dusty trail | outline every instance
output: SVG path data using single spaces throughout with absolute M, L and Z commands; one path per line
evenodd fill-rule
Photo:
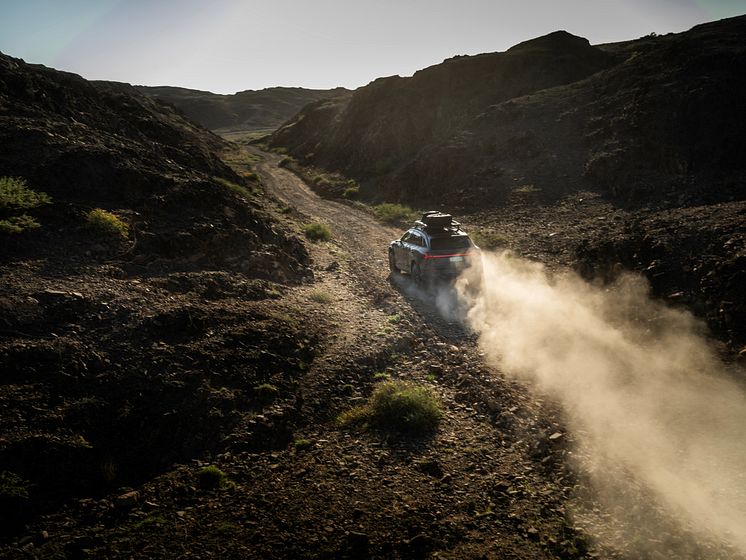
M 406 275 L 388 275 L 387 246 L 401 231 L 382 225 L 363 209 L 317 196 L 296 174 L 279 166 L 280 156 L 251 149 L 264 160 L 254 167 L 269 193 L 299 214 L 290 227 L 318 219 L 331 227 L 334 237 L 328 244 L 307 244 L 313 261 L 314 283 L 296 290 L 296 305 L 302 305 L 310 290 L 322 290 L 335 296 L 323 313 L 332 316 L 335 333 L 303 381 L 304 413 L 315 420 L 302 435 L 308 439 L 332 442 L 322 463 L 329 465 L 339 452 L 365 472 L 366 483 L 348 486 L 346 491 L 360 495 L 360 503 L 392 514 L 393 525 L 375 516 L 358 527 L 365 534 L 375 535 L 385 557 L 387 542 L 407 524 L 396 503 L 419 504 L 418 531 L 424 518 L 434 533 L 433 548 L 453 558 L 470 557 L 568 558 L 585 557 L 588 551 L 610 558 L 630 558 L 639 553 L 634 546 L 604 537 L 604 542 L 590 543 L 588 537 L 601 531 L 596 514 L 575 517 L 570 511 L 594 510 L 596 502 L 572 458 L 575 437 L 565 427 L 556 404 L 486 366 L 476 335 L 456 317 L 444 313 L 442 303 L 457 306 L 456 297 L 446 291 L 421 293 Z M 428 385 L 441 396 L 446 418 L 434 439 L 421 444 L 392 445 L 394 462 L 374 467 L 366 457 L 376 455 L 379 443 L 358 438 L 351 447 L 348 436 L 329 426 L 334 415 L 368 394 L 371 385 L 365 371 L 387 371 L 394 377 Z M 660 518 L 661 531 L 677 535 L 679 550 L 699 558 L 699 544 L 689 540 L 665 515 Z M 345 486 L 344 477 L 319 475 L 315 483 Z M 402 540 L 398 552 L 406 558 L 412 552 Z M 421 478 L 422 465 L 440 482 Z M 396 325 L 387 325 L 392 317 L 400 317 Z M 352 388 L 346 396 L 340 386 Z M 648 537 L 654 544 L 654 529 Z
M 406 275 L 388 276 L 387 246 L 401 231 L 382 225 L 369 214 L 349 205 L 319 198 L 296 174 L 277 165 L 281 156 L 250 149 L 263 160 L 253 166 L 269 194 L 301 215 L 287 219 L 291 227 L 319 219 L 331 227 L 333 238 L 328 244 L 306 244 L 313 260 L 314 283 L 285 295 L 295 305 L 307 304 L 314 291 L 332 295 L 332 301 L 317 313 L 330 318 L 334 333 L 300 385 L 304 415 L 315 418 L 300 435 L 312 441 L 324 441 L 324 452 L 314 460 L 327 467 L 310 469 L 305 475 L 321 487 L 346 488 L 358 497 L 358 506 L 372 512 L 355 529 L 371 536 L 381 554 L 403 529 L 409 536 L 396 545 L 403 557 L 411 554 L 406 541 L 423 530 L 432 546 L 460 557 L 478 557 L 487 552 L 505 557 L 538 558 L 552 557 L 552 549 L 565 553 L 575 551 L 574 532 L 566 526 L 562 504 L 570 489 L 556 474 L 562 470 L 562 445 L 541 444 L 541 451 L 530 449 L 528 443 L 561 429 L 551 413 L 522 387 L 504 379 L 486 366 L 473 334 L 456 319 L 440 315 L 434 293 L 419 293 Z M 333 416 L 366 396 L 373 371 L 385 371 L 394 377 L 429 385 L 441 396 L 446 416 L 437 436 L 427 442 L 389 443 L 388 459 L 372 464 L 369 459 L 380 455 L 379 442 L 359 438 L 350 446 L 349 436 L 333 428 Z M 344 462 L 358 466 L 353 472 L 365 471 L 365 484 L 359 480 L 351 487 L 335 466 L 341 453 Z M 496 502 L 503 502 L 498 513 L 490 513 Z M 329 499 L 343 510 L 337 494 Z M 303 508 L 318 508 L 312 498 Z M 339 388 L 355 387 L 352 395 Z M 548 537 L 536 537 L 539 530 Z
M 453 317 L 444 317 L 435 304 L 434 294 L 425 294 L 414 288 L 408 277 L 400 275 L 390 277 L 388 272 L 387 249 L 389 242 L 401 235 L 401 230 L 383 225 L 370 214 L 351 205 L 321 198 L 315 193 L 294 173 L 279 166 L 280 155 L 249 148 L 252 153 L 261 157 L 262 161 L 254 167 L 269 192 L 278 199 L 312 220 L 319 220 L 329 225 L 332 229 L 335 242 L 349 257 L 351 272 L 374 299 L 394 301 L 409 308 L 440 335 L 449 341 L 460 346 L 463 351 L 476 351 L 476 340 L 460 321 Z M 455 301 L 455 294 L 441 293 L 440 297 Z

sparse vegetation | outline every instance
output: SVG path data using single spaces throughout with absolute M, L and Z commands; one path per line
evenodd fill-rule
M 339 422 L 343 425 L 369 425 L 379 429 L 415 436 L 423 435 L 433 431 L 438 425 L 442 417 L 441 405 L 431 389 L 402 381 L 386 381 L 377 386 L 367 404 L 356 407 L 340 415 Z
M 223 522 L 217 525 L 216 530 L 219 534 L 226 536 L 232 536 L 240 532 L 240 526 L 234 523 L 228 522 Z
M 398 324 L 402 319 L 401 315 L 399 314 L 392 314 L 387 317 L 387 322 L 391 324 Z
M 14 234 L 40 227 L 39 222 L 24 212 L 51 202 L 51 198 L 45 193 L 35 191 L 28 187 L 25 179 L 17 177 L 0 177 L 0 233 Z
M 418 214 L 411 208 L 405 205 L 389 203 L 385 203 L 374 206 L 373 209 L 374 213 L 378 219 L 386 223 L 395 224 L 399 224 L 403 222 L 409 222 L 417 218 Z
M 359 196 L 360 188 L 358 184 L 353 180 L 349 180 L 347 183 L 348 186 L 342 191 L 342 198 L 347 199 L 354 199 Z
M 313 222 L 304 226 L 303 231 L 307 238 L 313 241 L 328 241 L 331 237 L 331 231 L 327 225 L 320 222 Z
M 200 469 L 198 474 L 199 486 L 204 489 L 211 489 L 222 488 L 232 485 L 225 473 L 216 466 L 210 465 Z
M 499 233 L 489 230 L 477 230 L 470 232 L 470 236 L 476 245 L 485 250 L 493 250 L 509 246 L 507 237 Z
M 532 184 L 525 184 L 515 188 L 513 191 L 514 193 L 523 194 L 535 194 L 541 192 L 541 189 Z
M 285 215 L 292 213 L 292 207 L 288 205 L 283 205 L 285 206 L 280 207 L 279 212 L 282 214 L 287 214 Z
M 310 448 L 314 445 L 313 444 L 312 442 L 306 439 L 297 439 L 293 441 L 293 447 L 298 451 L 299 451 L 305 450 Z
M 29 498 L 29 482 L 12 472 L 8 471 L 2 471 L 0 474 L 0 498 L 9 499 L 20 499 L 25 500 Z
M 221 177 L 213 176 L 213 181 L 231 190 L 237 194 L 246 198 L 249 198 L 253 196 L 253 192 L 248 188 L 231 181 L 225 179 Z
M 318 290 L 310 293 L 309 298 L 316 303 L 327 304 L 332 303 L 333 299 L 330 294 Z
M 266 383 L 254 387 L 253 389 L 256 396 L 261 400 L 267 402 L 274 400 L 279 394 L 279 390 L 276 386 Z
M 127 238 L 129 231 L 129 226 L 124 221 L 114 214 L 100 208 L 94 208 L 87 213 L 86 218 L 86 228 L 93 233 L 107 237 L 121 238 L 123 239 Z
M 135 529 L 141 529 L 145 527 L 152 526 L 159 526 L 164 524 L 168 521 L 162 515 L 152 514 L 134 523 L 132 526 Z
M 20 233 L 26 230 L 35 229 L 39 228 L 40 226 L 39 222 L 30 216 L 25 214 L 18 216 L 14 216 L 0 220 L 0 233 L 4 233 L 13 234 Z
M 385 380 L 389 380 L 391 379 L 391 375 L 389 373 L 385 372 L 377 372 L 372 375 L 374 380 L 379 381 Z
M 295 162 L 294 158 L 290 156 L 285 156 L 279 161 L 278 166 L 282 167 L 286 167 Z

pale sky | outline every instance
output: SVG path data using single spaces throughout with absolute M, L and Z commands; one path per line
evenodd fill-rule
M 0 0 L 0 51 L 8 55 L 79 74 L 88 79 L 102 79 L 149 85 L 172 85 L 223 93 L 283 85 L 314 88 L 359 87 L 378 77 L 397 74 L 405 76 L 455 55 L 502 51 L 519 42 L 561 29 L 587 38 L 594 44 L 632 39 L 654 32 L 661 34 L 686 30 L 697 24 L 746 13 L 746 0 L 298 0 Z

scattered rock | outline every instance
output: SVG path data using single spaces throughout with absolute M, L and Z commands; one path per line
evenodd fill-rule
M 115 498 L 114 505 L 117 509 L 125 510 L 127 509 L 131 509 L 137 506 L 140 500 L 140 493 L 133 490 L 120 495 Z

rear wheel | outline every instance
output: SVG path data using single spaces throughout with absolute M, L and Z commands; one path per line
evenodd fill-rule
M 395 274 L 399 273 L 399 270 L 397 266 L 396 266 L 394 253 L 393 251 L 389 251 L 388 255 L 389 267 L 391 274 Z
M 418 263 L 414 262 L 411 265 L 411 275 L 413 280 L 417 286 L 422 286 L 423 280 L 421 269 Z

